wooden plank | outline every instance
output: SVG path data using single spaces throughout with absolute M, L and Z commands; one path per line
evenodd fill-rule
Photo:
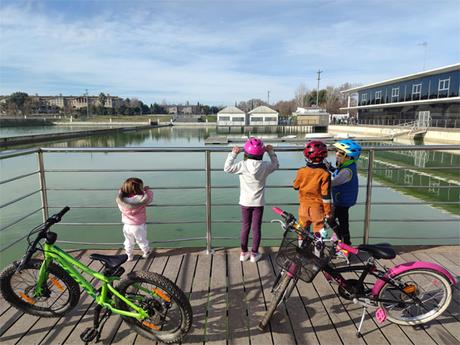
M 321 297 L 321 301 L 325 309 L 328 313 L 332 323 L 337 331 L 339 336 L 344 344 L 365 344 L 363 338 L 358 338 L 356 335 L 357 328 L 342 304 L 340 298 L 336 294 L 330 283 L 324 277 L 323 273 L 319 273 L 317 277 L 314 280 L 313 284 L 317 292 Z M 336 284 L 335 282 L 331 284 Z
M 198 256 L 195 275 L 193 280 L 192 291 L 190 297 L 190 301 L 194 315 L 192 328 L 186 339 L 186 343 L 203 343 L 205 340 L 206 318 L 206 311 L 208 299 L 208 294 L 210 277 L 211 267 L 211 256 L 201 252 Z
M 249 329 L 251 345 L 259 344 L 264 345 L 272 344 L 272 340 L 270 332 L 265 331 L 261 332 L 257 327 L 260 320 L 264 315 L 266 311 L 263 287 L 261 282 L 262 278 L 259 278 L 258 265 L 260 263 L 255 264 L 248 261 L 243 264 L 243 279 L 246 296 L 246 301 L 249 318 Z M 239 254 L 238 252 L 234 254 L 234 260 L 239 258 Z M 262 265 L 262 261 L 269 259 L 265 256 L 259 261 Z
M 210 291 L 207 310 L 207 323 L 205 344 L 222 345 L 227 343 L 227 312 L 227 279 L 226 275 L 227 269 L 227 256 L 225 251 L 217 251 L 212 258 L 212 269 Z
M 442 315 L 428 323 L 427 332 L 433 337 L 436 342 L 439 342 L 442 338 L 442 342 L 447 340 L 450 343 L 460 343 L 460 329 L 458 326 L 458 322 L 455 318 L 449 311 L 445 311 Z M 394 262 L 399 264 L 401 263 L 413 261 L 432 261 L 430 257 L 425 254 L 420 252 L 415 256 L 409 253 L 401 254 L 400 257 L 395 259 Z
M 228 323 L 229 327 L 228 344 L 249 344 L 250 342 L 249 324 L 248 319 L 246 303 L 246 294 L 244 290 L 242 272 L 242 263 L 239 260 L 239 249 L 228 250 L 227 264 L 228 262 Z M 244 264 L 250 264 L 248 261 Z

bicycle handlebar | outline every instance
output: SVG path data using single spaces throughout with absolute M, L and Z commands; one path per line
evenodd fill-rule
M 35 252 L 38 244 L 43 238 L 46 238 L 49 228 L 53 225 L 61 221 L 62 217 L 70 210 L 70 207 L 66 206 L 59 212 L 49 217 L 43 225 L 43 228 L 39 232 L 38 236 L 35 239 L 32 244 L 30 244 L 23 258 L 15 271 L 19 272 L 30 259 Z M 29 235 L 29 237 L 33 233 L 33 229 Z

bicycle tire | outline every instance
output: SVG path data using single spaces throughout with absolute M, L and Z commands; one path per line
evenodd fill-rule
M 281 302 L 286 290 L 292 279 L 289 275 L 285 273 L 281 278 L 278 284 L 276 289 L 274 290 L 271 302 L 266 312 L 261 320 L 258 325 L 259 330 L 263 331 L 266 327 L 275 310 Z
M 140 306 L 149 313 L 149 319 L 145 320 L 140 320 L 122 315 L 122 318 L 128 325 L 131 328 L 141 335 L 149 339 L 156 340 L 166 343 L 172 343 L 180 341 L 189 332 L 193 319 L 193 315 L 190 303 L 185 295 L 172 281 L 161 275 L 151 272 L 140 271 L 130 273 L 127 278 L 120 282 L 117 289 L 122 295 L 135 304 Z M 163 309 L 166 309 L 165 317 L 169 313 L 174 312 L 180 319 L 175 326 L 161 319 Z M 151 286 L 148 291 L 155 291 L 156 297 L 150 293 L 146 296 L 141 296 L 139 291 L 140 284 L 146 284 Z M 129 306 L 117 297 L 116 303 L 118 308 L 124 310 L 129 310 Z M 170 303 L 173 307 L 167 309 Z M 173 309 L 175 304 L 178 310 Z M 157 325 L 162 322 L 161 326 Z
M 410 286 L 414 286 L 414 296 L 424 298 L 422 289 L 420 287 L 421 284 L 431 284 L 442 289 L 443 295 L 439 302 L 431 308 L 424 304 L 424 308 L 430 308 L 425 313 L 418 316 L 410 315 L 409 307 L 402 309 L 402 313 L 410 316 L 396 315 L 398 308 L 403 300 L 403 298 L 411 298 L 389 284 L 385 284 L 379 292 L 379 298 L 388 298 L 389 293 L 393 299 L 399 297 L 401 300 L 397 306 L 391 306 L 391 304 L 383 302 L 379 302 L 379 306 L 385 309 L 388 320 L 394 323 L 402 325 L 418 325 L 426 323 L 434 319 L 440 315 L 446 310 L 450 303 L 452 298 L 452 288 L 447 278 L 442 274 L 436 271 L 428 269 L 416 269 L 403 272 L 391 278 L 402 282 L 406 282 Z M 426 295 L 429 297 L 427 301 L 437 301 L 432 296 Z M 413 280 L 416 276 L 418 280 Z
M 15 272 L 20 262 L 15 262 L 4 269 L 0 275 L 0 290 L 4 299 L 14 307 L 26 313 L 38 316 L 47 317 L 59 317 L 64 315 L 76 306 L 80 298 L 80 290 L 79 286 L 69 274 L 59 266 L 53 263 L 48 266 L 48 279 L 43 296 L 34 296 L 33 294 L 39 271 L 43 261 L 39 259 L 31 259 L 23 268 L 20 272 Z

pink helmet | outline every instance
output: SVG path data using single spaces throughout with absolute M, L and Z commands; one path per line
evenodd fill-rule
M 306 144 L 304 151 L 304 155 L 308 162 L 319 163 L 323 161 L 327 156 L 328 152 L 327 150 L 327 146 L 322 142 L 317 140 L 313 140 Z
M 265 153 L 265 148 L 264 143 L 260 139 L 253 137 L 252 137 L 248 139 L 248 140 L 244 145 L 244 150 L 249 159 L 260 159 L 262 158 L 264 153 Z

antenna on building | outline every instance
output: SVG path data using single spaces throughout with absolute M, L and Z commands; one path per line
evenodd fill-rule
M 426 68 L 426 64 L 427 50 L 428 43 L 425 41 L 422 42 L 418 44 L 418 46 L 422 46 L 424 47 L 424 51 L 423 66 L 423 70 L 427 69 Z
M 319 92 L 320 78 L 320 74 L 324 71 L 318 70 L 317 73 L 318 74 L 317 81 L 318 81 L 317 84 L 317 91 L 316 100 L 316 104 L 319 108 Z

